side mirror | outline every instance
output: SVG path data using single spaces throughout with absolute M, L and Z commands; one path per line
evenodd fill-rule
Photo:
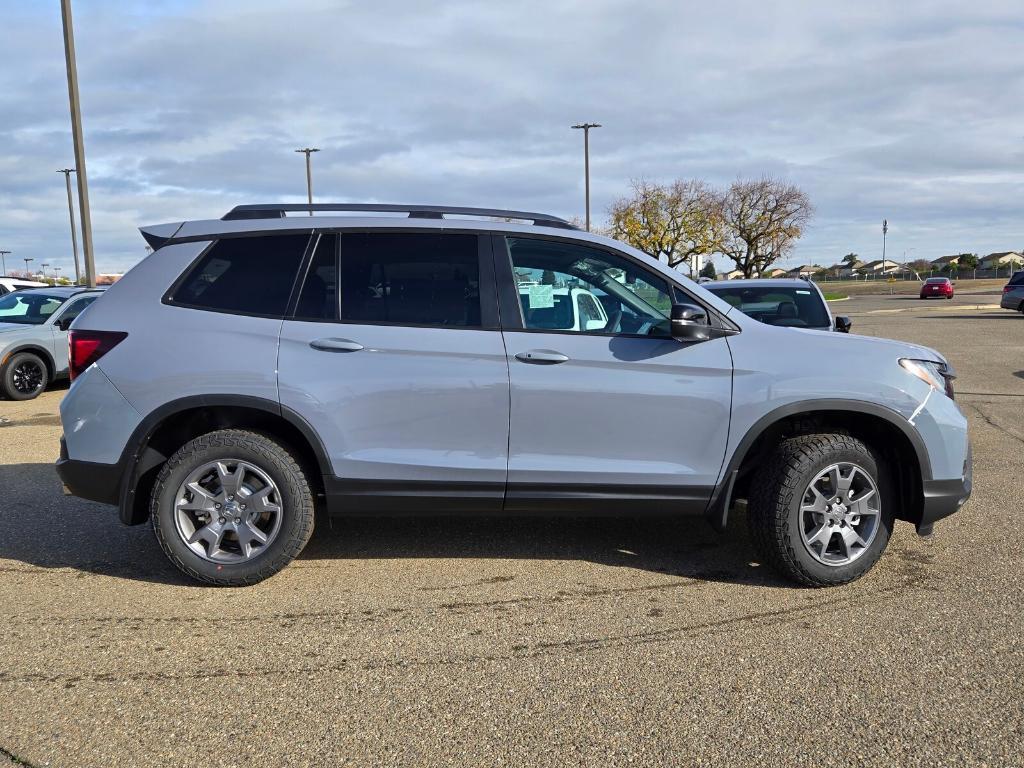
M 682 342 L 695 342 L 709 340 L 712 336 L 712 328 L 705 310 L 695 305 L 687 304 L 674 304 L 671 308 L 671 336 L 675 339 Z
M 58 329 L 62 331 L 67 331 L 75 318 L 62 318 L 57 320 L 55 324 Z
M 852 326 L 852 320 L 847 316 L 836 316 L 834 320 L 835 328 L 836 331 L 844 333 L 849 333 Z

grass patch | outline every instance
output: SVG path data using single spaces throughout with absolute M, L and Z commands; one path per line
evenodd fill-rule
M 835 301 L 842 300 L 848 298 L 848 296 L 844 294 L 832 292 L 824 292 L 824 297 L 826 301 Z

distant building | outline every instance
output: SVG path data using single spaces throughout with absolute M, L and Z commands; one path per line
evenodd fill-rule
M 1020 267 L 1024 266 L 1024 255 L 1018 252 L 1011 251 L 1009 252 L 998 252 L 989 254 L 980 260 L 979 267 L 985 269 L 995 269 L 1003 267 Z
M 959 254 L 955 255 L 945 256 L 932 260 L 930 263 L 934 270 L 941 270 L 948 265 L 956 265 L 960 258 L 965 254 Z
M 721 273 L 719 274 L 717 279 L 722 280 L 729 280 L 740 279 L 744 277 L 744 275 L 742 271 L 738 269 L 734 269 L 727 272 Z
M 814 265 L 801 265 L 786 272 L 786 276 L 797 278 L 811 277 L 816 273 L 821 270 L 821 267 Z
M 894 274 L 905 270 L 905 268 L 894 261 L 886 259 L 884 260 L 877 260 L 868 262 L 862 265 L 859 269 L 860 272 L 874 276 Z
M 768 269 L 764 274 L 763 272 L 763 277 L 773 278 L 784 277 L 788 274 L 787 271 L 781 268 L 776 267 Z
M 111 285 L 119 280 L 123 275 L 123 273 L 113 273 L 111 274 L 98 274 L 96 277 L 96 285 Z

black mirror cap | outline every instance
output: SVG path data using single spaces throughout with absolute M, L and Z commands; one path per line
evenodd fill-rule
M 852 320 L 847 316 L 835 316 L 835 329 L 840 332 L 849 333 L 852 326 Z
M 690 304 L 674 304 L 671 308 L 671 336 L 679 341 L 692 342 L 709 340 L 712 336 L 712 328 L 709 322 L 707 311 L 698 306 Z

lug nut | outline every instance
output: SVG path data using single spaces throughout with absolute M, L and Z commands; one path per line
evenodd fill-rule
M 218 521 L 220 524 L 224 524 L 225 523 L 225 519 L 224 517 L 220 517 L 219 516 Z
M 246 511 L 246 506 L 244 503 L 240 505 L 240 509 L 244 511 L 245 509 Z
M 215 509 L 216 509 L 220 510 L 222 505 L 219 503 L 215 503 Z
M 241 522 L 241 518 L 239 517 L 234 518 L 234 524 L 238 524 Z
M 228 501 L 232 501 L 234 500 L 234 496 L 233 495 L 229 495 L 227 498 Z

